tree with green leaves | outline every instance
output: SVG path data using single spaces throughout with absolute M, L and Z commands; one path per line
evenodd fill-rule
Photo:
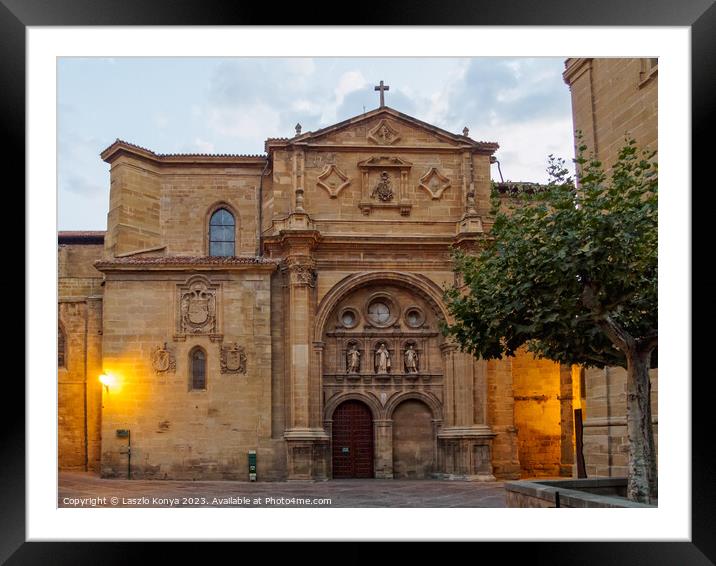
M 627 423 L 629 447 L 628 499 L 650 503 L 657 498 L 656 461 L 651 419 L 649 368 L 655 366 L 657 342 L 657 192 L 658 180 L 655 153 L 638 149 L 634 140 L 629 138 L 608 173 L 597 159 L 585 157 L 587 147 L 580 144 L 575 161 L 580 181 L 576 186 L 562 160 L 549 155 L 549 183 L 538 190 L 529 189 L 504 197 L 493 187 L 493 227 L 476 254 L 455 253 L 456 269 L 463 283 L 446 291 L 446 302 L 455 322 L 443 329 L 462 349 L 486 360 L 512 356 L 523 345 L 534 355 L 564 364 L 592 367 L 621 366 L 627 369 Z

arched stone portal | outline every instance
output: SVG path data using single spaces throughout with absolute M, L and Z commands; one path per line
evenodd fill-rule
M 401 477 L 426 477 L 435 470 L 437 433 L 442 422 L 433 415 L 441 414 L 444 395 L 444 362 L 441 349 L 444 341 L 439 329 L 439 321 L 444 319 L 444 309 L 438 302 L 436 292 L 419 277 L 405 274 L 376 274 L 372 277 L 359 276 L 351 287 L 340 284 L 329 295 L 334 299 L 328 312 L 319 313 L 316 319 L 324 321 L 321 337 L 321 381 L 324 403 L 324 423 L 327 431 L 331 430 L 334 477 L 344 477 L 340 462 L 347 461 L 342 451 L 350 446 L 336 446 L 338 417 L 346 399 L 364 399 L 373 409 L 374 464 L 375 478 L 394 478 L 394 455 L 398 454 L 402 466 Z M 399 411 L 399 427 L 396 433 L 392 418 L 393 408 L 407 395 L 422 398 L 426 402 L 412 401 L 406 406 L 408 410 L 415 404 L 428 412 L 427 427 L 421 427 L 418 437 L 412 438 L 408 425 L 410 417 L 404 410 Z M 410 464 L 406 463 L 408 453 L 415 455 Z M 396 437 L 399 441 L 397 448 L 393 441 Z
M 450 479 L 492 479 L 491 444 L 495 435 L 486 423 L 486 376 L 485 363 L 455 349 L 440 333 L 440 322 L 448 318 L 440 288 L 426 276 L 412 273 L 373 272 L 351 275 L 339 282 L 321 299 L 316 312 L 313 341 L 316 384 L 320 383 L 324 432 L 333 440 L 334 412 L 347 399 L 361 400 L 369 407 L 373 414 L 374 478 L 412 477 L 416 478 L 439 477 Z M 417 430 L 410 430 L 410 423 L 419 425 Z M 335 454 L 336 445 L 332 445 L 329 454 Z
M 409 399 L 400 403 L 393 414 L 393 477 L 397 479 L 429 479 L 435 471 L 435 457 L 436 449 L 435 434 L 433 427 L 431 410 L 425 403 L 414 399 Z

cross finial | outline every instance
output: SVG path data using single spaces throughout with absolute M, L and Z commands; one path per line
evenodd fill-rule
M 385 106 L 384 97 L 384 91 L 388 91 L 390 87 L 388 85 L 384 85 L 384 81 L 382 80 L 381 80 L 379 85 L 374 87 L 375 92 L 376 91 L 380 91 L 380 107 L 384 107 Z

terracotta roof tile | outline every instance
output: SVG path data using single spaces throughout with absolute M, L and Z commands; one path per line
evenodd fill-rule
M 100 153 L 103 153 L 116 144 L 122 144 L 148 153 L 158 158 L 175 157 L 209 157 L 232 158 L 266 158 L 266 154 L 240 154 L 218 153 L 158 153 L 139 145 L 118 138 L 109 146 Z
M 148 266 L 155 265 L 181 266 L 182 265 L 248 265 L 252 264 L 257 265 L 277 265 L 277 261 L 269 258 L 252 256 L 248 257 L 231 256 L 227 257 L 217 256 L 166 256 L 144 257 L 131 256 L 120 258 L 104 259 L 96 261 L 94 265 L 97 267 L 144 265 Z

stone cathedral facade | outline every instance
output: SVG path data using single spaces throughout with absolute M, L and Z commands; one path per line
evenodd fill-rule
M 573 474 L 572 403 L 574 386 L 571 369 L 524 354 L 498 361 L 483 361 L 461 352 L 440 333 L 440 322 L 449 319 L 442 291 L 456 282 L 450 254 L 454 248 L 471 249 L 489 228 L 490 167 L 499 144 L 473 140 L 467 131 L 451 133 L 382 105 L 376 109 L 317 131 L 266 140 L 264 155 L 163 155 L 118 139 L 100 155 L 110 166 L 110 202 L 106 232 L 62 232 L 59 237 L 59 337 L 59 462 L 62 469 L 92 469 L 107 477 L 248 480 L 248 453 L 255 450 L 258 480 L 361 478 L 432 478 L 486 480 Z

